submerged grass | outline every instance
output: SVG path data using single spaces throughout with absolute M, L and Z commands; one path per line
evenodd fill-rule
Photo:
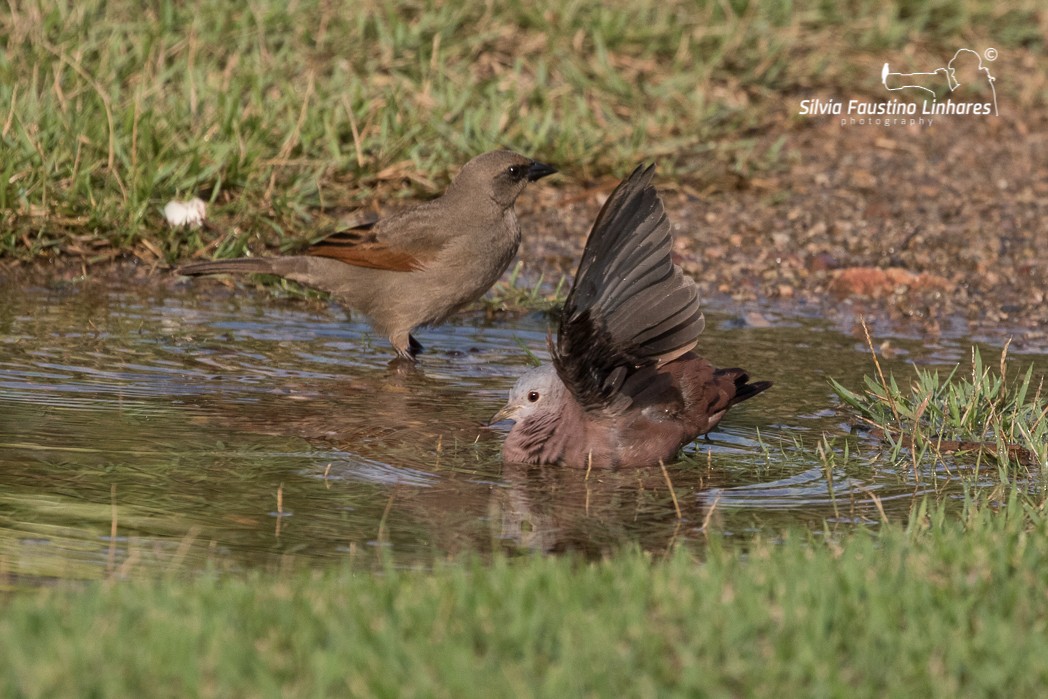
M 1001 353 L 998 371 L 985 364 L 978 348 L 972 347 L 970 364 L 963 372 L 960 364 L 944 377 L 937 371 L 914 368 L 914 378 L 902 387 L 893 374 L 884 375 L 878 363 L 876 376 L 865 376 L 865 390 L 856 393 L 831 379 L 831 386 L 843 401 L 857 410 L 862 418 L 887 442 L 891 459 L 898 460 L 908 454 L 916 473 L 920 464 L 950 466 L 942 454 L 969 453 L 999 469 L 1007 481 L 1009 473 L 1044 473 L 1048 466 L 1048 393 L 1042 379 L 1035 381 L 1033 367 L 1012 381 L 1008 380 L 1007 345 Z
M 0 619 L 0 693 L 21 696 L 89 695 L 474 696 L 928 696 L 1037 696 L 1048 679 L 1048 601 L 1041 584 L 1048 575 L 1048 522 L 1043 507 L 1013 494 L 999 509 L 969 504 L 961 519 L 919 506 L 906 525 L 896 523 L 838 540 L 794 532 L 751 543 L 744 554 L 714 536 L 701 561 L 681 548 L 661 561 L 632 551 L 592 564 L 565 557 L 445 562 L 428 571 L 388 568 L 379 576 L 352 570 L 120 582 L 43 590 L 5 598 Z
M 843 85 L 854 91 L 885 49 L 906 46 L 920 52 L 950 49 L 977 26 L 1001 49 L 1043 47 L 1045 15 L 1034 0 L 1001 7 L 986 0 L 886 4 L 864 0 L 799 8 L 788 2 L 562 2 L 547 0 L 486 3 L 277 1 L 180 3 L 89 0 L 74 2 L 7 2 L 0 21 L 0 254 L 25 258 L 69 253 L 94 262 L 129 250 L 143 259 L 173 261 L 203 250 L 230 257 L 252 246 L 286 248 L 315 235 L 343 208 L 360 206 L 381 190 L 385 196 L 430 196 L 441 189 L 451 171 L 477 152 L 505 145 L 551 160 L 572 178 L 625 169 L 641 158 L 659 158 L 668 175 L 691 178 L 728 167 L 744 174 L 777 164 L 782 141 L 762 145 L 761 136 L 770 120 L 782 120 L 782 94 Z M 214 230 L 168 230 L 159 211 L 169 199 L 196 195 L 208 201 Z
M 568 283 L 566 278 L 562 276 L 555 286 L 551 287 L 546 283 L 543 274 L 533 281 L 525 279 L 522 273 L 524 268 L 524 261 L 518 261 L 506 278 L 496 283 L 488 294 L 479 302 L 488 316 L 506 313 L 517 313 L 525 311 L 536 311 L 550 313 L 563 304 L 568 292 Z

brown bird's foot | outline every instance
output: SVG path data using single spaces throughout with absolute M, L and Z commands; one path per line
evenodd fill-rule
M 389 339 L 397 355 L 397 359 L 403 359 L 411 362 L 415 361 L 416 355 L 423 351 L 423 346 L 409 333 L 400 332 L 390 336 Z

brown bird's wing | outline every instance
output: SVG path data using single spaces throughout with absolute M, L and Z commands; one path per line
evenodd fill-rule
M 640 166 L 616 188 L 602 208 L 592 228 L 572 287 L 561 315 L 553 361 L 559 375 L 577 400 L 588 410 L 621 411 L 631 403 L 633 391 L 640 389 L 646 382 L 628 380 L 642 368 L 664 365 L 693 348 L 704 325 L 695 284 L 672 262 L 670 228 L 662 202 L 651 182 L 655 165 L 647 167 Z
M 443 239 L 426 220 L 424 216 L 411 215 L 410 211 L 401 215 L 378 221 L 364 223 L 331 235 L 319 241 L 306 250 L 306 254 L 321 257 L 332 258 L 353 266 L 392 271 L 407 272 L 424 269 L 432 258 L 443 246 Z

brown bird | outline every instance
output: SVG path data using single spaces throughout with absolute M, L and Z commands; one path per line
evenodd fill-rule
M 504 272 L 518 251 L 522 233 L 512 206 L 527 184 L 557 171 L 549 165 L 505 150 L 485 153 L 467 162 L 441 197 L 404 210 L 379 221 L 334 234 L 313 245 L 302 255 L 262 258 L 242 258 L 186 264 L 177 271 L 182 274 L 257 273 L 274 274 L 330 293 L 337 301 L 366 315 L 375 329 L 388 337 L 398 356 L 410 360 L 423 346 L 411 335 L 416 327 L 439 324 L 457 310 L 482 296 Z
M 683 446 L 714 428 L 730 407 L 771 387 L 771 382 L 750 382 L 746 372 L 740 368 L 719 369 L 692 351 L 704 326 L 695 283 L 672 261 L 670 227 L 660 198 L 651 183 L 655 166 L 638 168 L 616 188 L 596 218 L 559 322 L 555 346 L 551 343 L 552 364 L 527 371 L 512 388 L 507 403 L 492 420 L 516 420 L 503 445 L 503 460 L 512 463 L 560 464 L 572 467 L 644 466 L 671 459 Z

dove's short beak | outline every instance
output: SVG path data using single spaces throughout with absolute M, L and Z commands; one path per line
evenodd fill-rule
M 491 419 L 488 424 L 490 426 L 505 420 L 514 419 L 519 411 L 519 406 L 507 404 L 496 413 Z

